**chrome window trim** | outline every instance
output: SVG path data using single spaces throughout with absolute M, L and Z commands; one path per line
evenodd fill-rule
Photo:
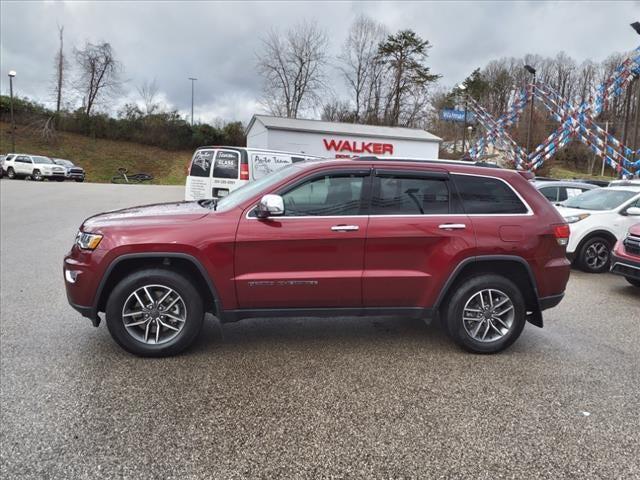
M 477 174 L 448 172 L 452 175 L 462 175 L 485 178 L 495 179 L 501 181 L 508 186 L 511 190 L 520 200 L 527 209 L 527 213 L 511 214 L 459 214 L 389 214 L 391 215 L 378 214 L 331 216 L 284 216 L 266 217 L 261 219 L 257 217 L 250 217 L 250 214 L 257 208 L 256 204 L 249 208 L 245 216 L 246 219 L 265 220 L 292 219 L 317 219 L 326 218 L 330 219 L 337 218 L 354 218 L 373 217 L 396 218 L 412 218 L 445 217 L 465 217 L 469 218 L 486 217 L 529 217 L 535 215 L 529 204 L 525 200 L 507 181 L 499 177 Z

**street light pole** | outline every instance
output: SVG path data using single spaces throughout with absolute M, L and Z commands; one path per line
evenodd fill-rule
M 468 97 L 466 91 L 466 86 L 463 84 L 461 84 L 457 87 L 464 93 L 464 122 L 463 126 L 462 147 L 462 153 L 464 158 L 465 152 L 466 135 L 468 104 Z
M 530 113 L 527 131 L 526 148 L 527 154 L 531 153 L 530 152 L 530 145 L 531 131 L 533 119 L 533 115 L 534 99 L 535 92 L 534 90 L 536 82 L 536 69 L 528 65 L 523 66 L 529 73 L 533 75 L 533 81 L 531 85 L 531 96 Z
M 193 126 L 194 122 L 194 83 L 197 79 L 198 78 L 188 77 L 191 82 L 191 109 L 191 126 Z
M 12 84 L 13 79 L 16 75 L 16 72 L 12 70 L 8 74 L 10 82 L 10 110 L 11 128 L 12 148 L 12 152 L 15 152 L 15 122 L 14 118 L 13 97 L 13 82 Z

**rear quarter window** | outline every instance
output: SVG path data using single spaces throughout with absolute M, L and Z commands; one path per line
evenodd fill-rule
M 478 176 L 462 175 L 452 175 L 454 181 L 461 198 L 465 212 L 468 214 L 527 214 L 527 208 L 525 205 L 510 187 L 502 180 L 495 178 Z
M 210 174 L 214 151 L 212 150 L 199 150 L 196 151 L 192 160 L 191 167 L 189 175 L 196 177 L 208 177 Z

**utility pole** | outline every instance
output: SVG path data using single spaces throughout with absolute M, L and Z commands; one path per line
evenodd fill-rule
M 463 157 L 465 152 L 466 134 L 467 121 L 468 103 L 468 96 L 466 90 L 466 86 L 462 83 L 458 85 L 459 91 L 463 93 L 464 99 L 464 116 L 463 120 L 462 143 L 462 149 L 461 149 Z
M 189 77 L 189 79 L 191 82 L 191 126 L 193 126 L 194 122 L 194 82 L 197 81 L 197 78 Z
M 531 99 L 529 121 L 527 129 L 526 147 L 527 155 L 530 153 L 530 141 L 533 118 L 534 98 L 535 94 L 536 74 L 536 69 L 529 65 L 525 65 L 524 67 L 529 73 L 533 75 L 533 80 L 531 86 Z
M 12 148 L 12 152 L 15 152 L 15 122 L 14 118 L 13 97 L 13 79 L 16 75 L 16 72 L 12 70 L 8 74 L 10 81 L 10 110 L 11 128 Z

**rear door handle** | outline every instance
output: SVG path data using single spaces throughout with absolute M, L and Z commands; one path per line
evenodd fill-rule
M 331 227 L 331 231 L 344 232 L 353 231 L 357 231 L 359 230 L 359 226 L 355 225 L 335 225 Z
M 465 224 L 461 224 L 447 223 L 448 224 L 443 224 L 439 225 L 438 229 L 448 230 L 463 229 L 467 228 Z

